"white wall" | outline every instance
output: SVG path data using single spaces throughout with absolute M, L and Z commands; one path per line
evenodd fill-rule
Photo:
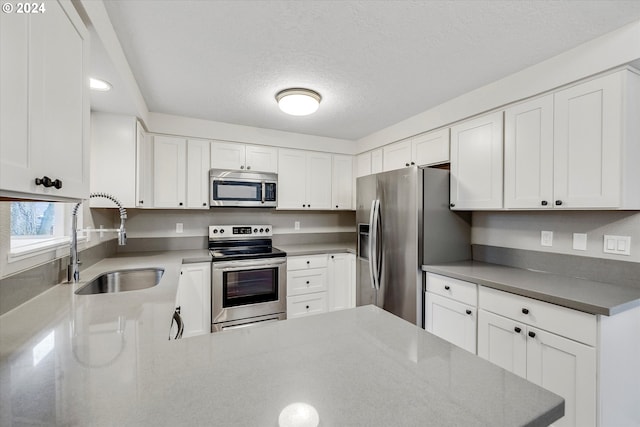
M 640 262 L 640 213 L 625 211 L 576 211 L 566 212 L 554 211 L 556 212 L 474 212 L 472 218 L 472 244 L 477 244 L 590 257 L 613 259 L 623 261 Z M 631 256 L 622 256 L 603 253 L 603 238 L 604 234 L 624 236 L 631 236 Z M 573 233 L 587 233 L 587 251 L 580 251 L 572 249 Z M 553 247 L 545 247 L 540 245 L 542 230 L 553 231 Z
M 392 142 L 453 123 L 461 120 L 552 89 L 640 59 L 640 20 L 605 35 L 583 44 L 575 48 L 513 74 L 505 78 L 465 94 L 358 140 L 358 153 L 370 150 Z

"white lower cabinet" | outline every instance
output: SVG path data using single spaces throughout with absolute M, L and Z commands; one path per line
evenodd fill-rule
M 339 253 L 329 255 L 325 254 L 301 256 L 291 256 L 287 258 L 287 318 L 292 318 L 355 307 L 355 255 L 347 253 Z
M 205 263 L 184 264 L 181 269 L 176 300 L 176 308 L 178 309 L 184 325 L 183 338 L 197 335 L 206 334 L 211 332 L 211 323 L 210 319 L 211 305 L 211 262 L 203 262 Z
M 482 287 L 479 294 L 478 335 L 478 355 L 505 369 L 565 398 L 565 416 L 553 425 L 559 427 L 572 426 L 581 427 L 596 426 L 596 354 L 595 341 L 587 344 L 576 341 L 576 339 L 595 340 L 596 326 L 596 316 L 515 295 Z M 546 323 L 552 317 L 559 327 L 554 331 L 548 322 L 545 330 L 535 326 Z M 565 336 L 558 335 L 560 329 Z M 492 309 L 494 313 L 484 309 Z
M 474 354 L 476 353 L 477 288 L 476 284 L 455 279 L 427 272 L 426 277 L 425 310 L 425 329 L 430 332 Z

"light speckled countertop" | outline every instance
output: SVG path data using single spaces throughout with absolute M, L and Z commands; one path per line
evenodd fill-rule
M 524 296 L 544 301 L 593 314 L 612 315 L 640 305 L 640 289 L 619 285 L 597 282 L 585 279 L 575 278 L 550 273 L 534 271 L 475 261 L 462 261 L 449 263 L 422 266 L 422 270 L 443 275 Z
M 140 254 L 106 259 L 82 272 L 84 281 L 108 270 L 154 266 L 166 269 L 160 284 L 145 290 L 109 294 L 78 296 L 73 293 L 79 285 L 61 284 L 0 317 L 0 426 L 31 424 L 60 425 L 154 425 L 277 426 L 281 409 L 294 402 L 305 402 L 316 407 L 322 426 L 356 425 L 363 426 L 415 425 L 432 426 L 488 426 L 547 425 L 563 415 L 563 399 L 458 348 L 374 306 L 369 306 L 172 341 L 167 340 L 181 262 L 207 259 L 206 251 L 178 251 L 154 254 Z
M 288 256 L 293 256 L 317 254 L 327 254 L 348 252 L 354 254 L 356 253 L 356 243 L 323 243 L 321 244 L 311 244 L 289 245 L 276 245 L 277 248 L 286 252 Z

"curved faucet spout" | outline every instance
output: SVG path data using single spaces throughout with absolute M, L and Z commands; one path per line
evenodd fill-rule
M 76 283 L 80 281 L 79 267 L 80 263 L 78 259 L 77 242 L 77 234 L 78 230 L 77 221 L 77 216 L 79 208 L 82 202 L 78 202 L 74 207 L 72 211 L 72 223 L 70 253 L 70 259 L 67 271 L 67 281 Z M 118 244 L 121 246 L 126 245 L 126 239 L 125 221 L 127 217 L 126 209 L 122 205 L 115 197 L 107 193 L 91 193 L 88 198 L 104 198 L 110 200 L 116 204 L 120 212 L 120 225 L 118 229 Z

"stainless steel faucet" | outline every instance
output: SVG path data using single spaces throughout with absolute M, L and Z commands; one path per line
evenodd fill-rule
M 79 267 L 80 263 L 78 258 L 77 241 L 77 234 L 78 230 L 77 223 L 77 216 L 79 208 L 82 202 L 78 202 L 74 207 L 72 213 L 72 229 L 70 251 L 70 260 L 67 271 L 67 278 L 69 282 L 77 283 L 80 279 Z M 105 198 L 114 202 L 117 206 L 120 212 L 120 228 L 114 229 L 86 230 L 89 231 L 116 231 L 118 234 L 118 244 L 121 246 L 126 245 L 126 239 L 125 220 L 127 217 L 126 209 L 122 205 L 114 196 L 106 193 L 91 193 L 88 198 Z

